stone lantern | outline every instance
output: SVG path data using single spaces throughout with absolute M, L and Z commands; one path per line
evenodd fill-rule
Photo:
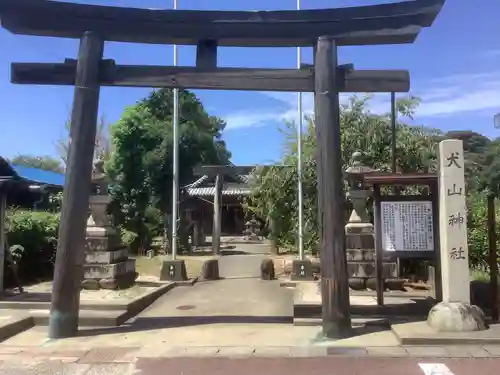
M 104 171 L 103 160 L 96 160 L 92 176 L 93 190 L 89 199 L 90 211 L 90 216 L 87 222 L 84 274 L 82 285 L 83 289 L 120 289 L 127 288 L 133 285 L 137 277 L 135 266 L 135 259 L 128 259 L 128 248 L 121 243 L 119 231 L 112 223 L 111 217 L 107 214 L 107 208 L 111 200 L 108 190 L 109 180 Z
M 260 224 L 256 219 L 254 214 L 252 217 L 249 221 L 245 223 L 245 235 L 247 240 L 258 240 L 258 237 L 260 229 Z
M 367 208 L 367 203 L 368 199 L 372 194 L 371 188 L 364 183 L 364 176 L 378 171 L 363 165 L 361 161 L 363 155 L 359 152 L 353 152 L 351 164 L 346 170 L 345 175 L 349 186 L 347 195 L 351 200 L 353 208 L 346 226 L 345 225 L 346 241 L 346 246 L 348 265 L 349 284 L 352 289 L 365 289 L 369 280 L 376 277 L 375 272 L 375 253 L 374 228 L 370 220 Z
M 363 165 L 361 161 L 363 155 L 359 152 L 353 152 L 351 166 L 348 167 L 345 172 L 346 177 L 349 187 L 347 195 L 350 199 L 353 206 L 353 210 L 351 214 L 346 228 L 355 228 L 364 229 L 359 232 L 368 233 L 373 233 L 373 225 L 371 224 L 367 209 L 367 200 L 372 194 L 371 188 L 366 186 L 364 182 L 364 176 L 379 171 Z

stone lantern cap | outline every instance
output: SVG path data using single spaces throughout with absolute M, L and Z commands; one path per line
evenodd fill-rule
M 108 195 L 109 179 L 104 170 L 104 161 L 101 157 L 94 162 L 94 167 L 92 172 L 92 176 L 91 180 L 93 185 L 96 189 L 96 195 Z
M 352 154 L 351 161 L 351 165 L 347 168 L 345 172 L 348 176 L 363 175 L 371 173 L 378 171 L 378 170 L 373 169 L 364 165 L 363 166 L 362 160 L 361 162 L 363 156 L 361 152 L 357 151 Z
M 356 194 L 354 191 L 364 189 L 364 183 L 363 185 L 364 176 L 368 174 L 374 173 L 379 171 L 366 166 L 361 161 L 363 156 L 361 152 L 357 151 L 352 154 L 351 161 L 351 165 L 345 170 L 344 175 L 346 178 L 350 188 L 350 195 Z

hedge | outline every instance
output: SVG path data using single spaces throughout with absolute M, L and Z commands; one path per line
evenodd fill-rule
M 60 214 L 48 212 L 17 209 L 10 208 L 7 213 L 6 228 L 8 243 L 19 269 L 19 275 L 22 283 L 26 284 L 44 280 L 49 280 L 53 277 L 55 258 L 57 246 L 57 238 L 60 219 Z M 5 287 L 13 287 L 17 286 L 13 278 L 12 271 L 7 262 L 5 265 Z M 121 233 L 124 244 L 128 245 L 135 239 L 136 234 L 122 229 Z
M 52 278 L 57 244 L 57 234 L 59 223 L 59 214 L 47 212 L 28 211 L 17 209 L 11 209 L 7 212 L 6 229 L 8 243 L 19 269 L 19 275 L 23 284 L 39 280 L 44 280 Z M 13 281 L 11 268 L 5 263 L 5 287 L 16 285 Z

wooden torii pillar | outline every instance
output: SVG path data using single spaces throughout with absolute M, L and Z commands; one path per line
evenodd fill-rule
M 345 337 L 350 331 L 348 287 L 346 280 L 343 222 L 340 226 L 341 193 L 339 187 L 342 183 L 338 92 L 409 92 L 409 75 L 407 71 L 363 71 L 337 66 L 336 50 L 338 46 L 397 44 L 413 43 L 422 28 L 431 26 L 444 4 L 445 0 L 424 0 L 347 8 L 268 12 L 155 10 L 33 0 L 0 0 L 0 21 L 3 27 L 15 34 L 72 38 L 81 39 L 77 61 L 67 59 L 63 64 L 29 63 L 12 64 L 12 83 L 25 84 L 72 85 L 75 89 L 70 136 L 71 140 L 63 199 L 49 329 L 51 339 L 75 336 L 78 329 L 79 299 L 85 241 L 85 224 L 87 213 L 100 86 L 114 86 L 201 89 L 310 92 L 316 92 L 315 102 L 318 143 L 317 167 L 322 261 L 323 333 L 329 337 Z M 259 47 L 311 47 L 317 45 L 315 68 L 296 69 L 267 69 L 217 68 L 217 46 Z M 115 65 L 114 60 L 102 60 L 104 40 L 119 42 L 197 45 L 197 67 L 133 66 Z

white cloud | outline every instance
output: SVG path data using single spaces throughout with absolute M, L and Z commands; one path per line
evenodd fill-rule
M 235 112 L 223 117 L 227 124 L 226 130 L 229 130 L 252 127 L 263 126 L 270 121 L 280 120 L 279 111 L 265 111 L 261 112 L 253 111 L 243 111 L 239 112 Z
M 486 110 L 500 110 L 500 71 L 487 73 L 476 73 L 452 75 L 433 79 L 421 84 L 415 84 L 416 88 L 412 93 L 423 100 L 417 111 L 417 117 L 431 117 L 444 116 L 448 117 L 467 112 L 478 112 Z M 275 99 L 278 103 L 275 110 L 239 112 L 226 117 L 229 129 L 262 126 L 271 121 L 297 120 L 297 93 L 266 92 L 262 94 Z M 370 111 L 377 113 L 390 112 L 390 94 L 375 94 L 373 99 L 370 103 Z M 303 96 L 303 114 L 307 115 L 313 112 L 314 104 L 313 95 L 306 92 Z M 350 94 L 341 94 L 341 102 L 345 102 Z
M 488 57 L 499 56 L 500 56 L 500 49 L 497 49 L 493 50 L 489 50 L 484 52 L 483 55 Z
M 436 116 L 450 116 L 466 112 L 473 112 L 500 108 L 500 71 L 489 73 L 478 73 L 458 75 L 432 80 L 427 89 L 422 90 L 422 94 L 416 93 L 423 98 L 423 102 L 418 111 L 418 115 L 427 117 Z

